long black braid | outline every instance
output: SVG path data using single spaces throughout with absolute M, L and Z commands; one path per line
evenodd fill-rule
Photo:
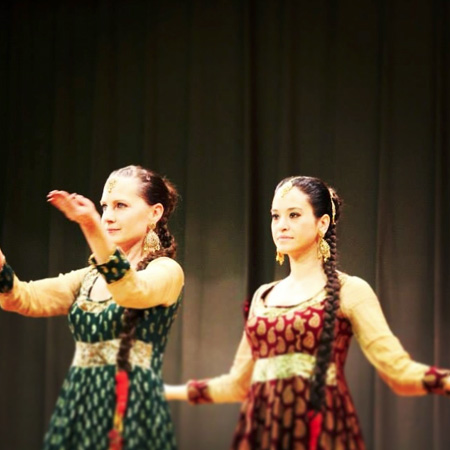
M 324 318 L 323 327 L 316 356 L 316 364 L 314 370 L 310 391 L 310 400 L 314 410 L 320 411 L 324 401 L 326 377 L 327 370 L 331 359 L 333 347 L 336 316 L 339 307 L 340 295 L 340 283 L 336 267 L 336 226 L 331 224 L 324 238 L 328 243 L 330 247 L 330 257 L 327 261 L 323 263 L 324 270 L 327 277 L 327 282 L 325 287 L 326 293 L 326 297 L 324 303 Z
M 175 239 L 168 229 L 168 222 L 169 218 L 176 206 L 178 199 L 177 191 L 170 181 L 156 173 L 140 166 L 131 165 L 117 170 L 111 173 L 110 177 L 132 177 L 140 180 L 140 196 L 150 205 L 161 203 L 164 209 L 163 215 L 156 225 L 155 231 L 159 238 L 161 244 L 159 250 L 148 254 L 137 264 L 136 270 L 144 270 L 150 262 L 158 257 L 165 256 L 175 258 L 177 246 Z M 143 310 L 139 309 L 125 308 L 124 315 L 120 337 L 120 344 L 117 356 L 117 365 L 119 370 L 124 370 L 128 372 L 132 369 L 129 362 L 129 353 L 136 335 L 136 331 L 139 320 L 143 314 Z
M 277 190 L 287 182 L 298 188 L 308 196 L 316 218 L 320 218 L 327 213 L 330 218 L 330 224 L 324 238 L 330 246 L 330 258 L 322 263 L 327 279 L 325 287 L 326 295 L 324 302 L 324 320 L 316 357 L 316 361 L 310 387 L 310 401 L 313 410 L 320 412 L 324 403 L 326 378 L 327 370 L 331 361 L 334 339 L 336 318 L 340 300 L 340 283 L 337 268 L 337 249 L 336 224 L 339 220 L 342 201 L 333 190 L 328 187 L 322 180 L 312 177 L 302 176 L 287 178 L 278 183 Z

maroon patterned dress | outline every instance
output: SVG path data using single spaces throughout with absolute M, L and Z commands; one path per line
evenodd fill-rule
M 310 410 L 309 397 L 309 381 L 314 365 L 316 351 L 323 322 L 323 294 L 299 305 L 287 308 L 266 307 L 264 302 L 267 291 L 257 299 L 246 325 L 245 330 L 251 346 L 253 356 L 256 361 L 249 393 L 242 406 L 238 424 L 232 446 L 237 449 L 263 448 L 308 449 L 308 430 L 306 414 Z M 351 324 L 339 314 L 337 321 L 335 347 L 331 365 L 327 374 L 325 412 L 319 447 L 326 449 L 364 449 L 359 425 L 344 375 L 344 365 L 352 333 Z
M 324 320 L 324 291 L 309 300 L 290 307 L 267 307 L 264 298 L 276 284 L 272 283 L 259 289 L 255 295 L 245 329 L 246 343 L 242 342 L 230 374 L 208 380 L 193 380 L 188 383 L 189 400 L 193 403 L 215 402 L 243 400 L 238 422 L 231 448 L 239 450 L 281 450 L 309 450 L 309 432 L 307 412 L 311 410 L 309 399 L 310 380 L 315 364 L 315 357 Z M 318 450 L 365 450 L 359 423 L 345 377 L 344 366 L 351 338 L 353 334 L 351 313 L 346 317 L 340 308 L 337 318 L 332 362 L 327 372 L 323 418 L 318 444 Z M 413 391 L 435 391 L 442 394 L 442 378 L 450 373 L 411 361 L 390 331 L 386 337 L 386 325 L 380 309 L 371 310 L 372 304 L 368 302 L 366 307 L 369 317 L 380 321 L 380 334 L 374 337 L 359 336 L 360 344 L 371 361 L 388 378 L 397 375 L 383 372 L 381 363 L 389 357 L 388 352 L 377 348 L 380 342 L 383 348 L 392 346 L 394 354 L 397 350 L 408 364 L 401 369 L 408 372 L 406 389 Z M 245 395 L 236 394 L 236 386 L 245 387 Z M 364 316 L 361 323 L 355 322 L 358 332 L 364 325 Z M 242 349 L 245 345 L 249 348 L 246 355 Z M 355 312 L 361 302 L 355 302 Z M 374 313 L 379 310 L 380 318 Z M 246 357 L 253 362 L 245 362 Z M 346 280 L 343 275 L 341 283 Z

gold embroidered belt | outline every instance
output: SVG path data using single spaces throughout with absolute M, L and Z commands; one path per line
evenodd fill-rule
M 115 339 L 111 340 L 93 343 L 81 342 L 77 341 L 72 366 L 85 367 L 91 367 L 107 365 L 115 365 L 120 344 L 120 339 Z M 152 344 L 136 340 L 131 347 L 129 355 L 129 360 L 130 364 L 140 366 L 149 369 L 152 352 Z
M 261 382 L 283 378 L 288 378 L 294 376 L 298 376 L 309 379 L 312 375 L 314 370 L 316 360 L 315 356 L 304 353 L 289 353 L 266 358 L 258 359 L 255 364 L 252 377 L 252 383 Z M 331 385 L 336 385 L 336 367 L 335 363 L 331 363 L 328 368 L 326 378 L 326 384 Z

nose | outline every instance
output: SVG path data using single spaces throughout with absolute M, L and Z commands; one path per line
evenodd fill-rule
M 107 223 L 111 223 L 115 221 L 114 213 L 113 212 L 111 208 L 105 207 L 102 213 L 102 220 Z
M 288 229 L 288 222 L 285 218 L 281 216 L 277 222 L 277 228 L 278 230 L 283 231 Z

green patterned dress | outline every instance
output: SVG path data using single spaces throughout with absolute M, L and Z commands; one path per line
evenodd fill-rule
M 107 450 L 109 446 L 108 434 L 113 427 L 113 420 L 116 404 L 115 380 L 116 370 L 116 358 L 125 310 L 111 298 L 101 302 L 90 299 L 90 292 L 97 276 L 103 276 L 108 284 L 130 275 L 128 260 L 117 250 L 107 263 L 69 274 L 57 279 L 40 280 L 28 290 L 28 283 L 17 281 L 11 267 L 6 264 L 0 272 L 0 307 L 31 316 L 48 316 L 62 313 L 62 309 L 58 307 L 46 308 L 52 302 L 44 296 L 51 292 L 66 298 L 73 287 L 75 298 L 68 312 L 69 326 L 75 340 L 76 348 L 73 361 L 62 387 L 44 442 L 44 450 Z M 123 425 L 124 450 L 172 450 L 176 448 L 173 426 L 168 405 L 165 399 L 161 374 L 164 351 L 168 334 L 180 302 L 181 294 L 177 301 L 169 307 L 159 306 L 142 309 L 136 330 L 136 338 L 130 350 L 129 359 L 131 366 L 128 402 Z M 35 292 L 41 292 L 43 297 L 35 297 Z M 72 283 L 83 272 L 77 283 Z M 66 288 L 68 282 L 71 287 Z
M 79 294 L 69 312 L 69 326 L 76 342 L 76 350 L 74 360 L 62 387 L 44 444 L 44 449 L 85 450 L 97 450 L 108 449 L 108 432 L 111 430 L 115 406 L 115 362 L 119 341 L 118 337 L 121 330 L 124 308 L 118 305 L 111 299 L 102 302 L 92 301 L 88 295 L 99 272 L 93 267 L 87 274 L 82 284 Z M 179 300 L 170 307 L 159 306 L 143 310 L 137 328 L 136 341 L 130 353 L 131 369 L 129 399 L 125 419 L 123 436 L 126 450 L 136 449 L 167 450 L 176 448 L 173 427 L 167 402 L 165 401 L 161 373 L 164 349 L 167 341 L 167 336 L 179 304 Z

